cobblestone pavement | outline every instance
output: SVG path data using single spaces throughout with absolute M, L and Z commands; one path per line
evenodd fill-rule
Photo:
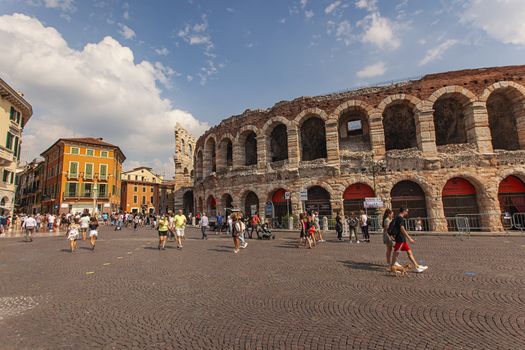
M 88 242 L 80 242 L 79 252 L 70 254 L 65 237 L 37 237 L 33 243 L 25 243 L 19 238 L 0 239 L 0 349 L 80 349 L 89 348 L 112 349 L 132 348 L 165 349 L 301 349 L 524 349 L 525 340 L 525 237 L 484 237 L 461 241 L 451 237 L 421 237 L 414 244 L 415 254 L 431 267 L 423 274 L 410 273 L 407 277 L 394 277 L 387 274 L 383 266 L 384 249 L 379 236 L 373 236 L 373 243 L 360 245 L 328 241 L 311 250 L 295 248 L 292 240 L 280 238 L 272 241 L 250 240 L 247 248 L 236 255 L 229 239 L 213 236 L 207 241 L 199 240 L 195 229 L 190 231 L 182 251 L 175 250 L 172 242 L 165 251 L 158 251 L 155 232 L 147 230 L 137 232 L 102 229 L 95 253 L 87 249 Z

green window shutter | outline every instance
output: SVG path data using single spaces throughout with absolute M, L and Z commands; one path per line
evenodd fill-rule
M 10 110 L 10 120 L 14 120 L 15 111 L 14 107 L 11 107 Z
M 85 166 L 85 178 L 88 179 L 92 179 L 93 177 L 93 164 L 89 163 L 86 163 Z
M 16 115 L 16 121 L 19 125 L 20 123 L 21 116 L 20 112 L 17 112 Z
M 13 148 L 15 158 L 18 158 L 18 150 L 19 146 L 18 148 L 19 139 L 20 138 L 16 137 L 14 139 L 14 150 Z
M 107 175 L 107 165 L 105 164 L 101 164 L 100 167 L 100 178 L 102 179 L 106 179 Z

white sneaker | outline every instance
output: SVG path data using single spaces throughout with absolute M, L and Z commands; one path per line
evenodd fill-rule
M 425 271 L 427 268 L 428 270 L 428 267 L 423 265 L 420 265 L 419 267 L 415 269 L 416 274 L 417 273 L 421 273 Z
M 243 249 L 247 247 L 248 243 L 246 243 L 240 247 L 243 248 Z
M 358 239 L 356 243 L 359 244 L 360 242 Z
M 394 265 L 398 267 L 399 267 L 403 266 L 397 262 L 394 264 Z
M 240 251 L 237 249 L 235 249 L 234 252 L 236 254 Z

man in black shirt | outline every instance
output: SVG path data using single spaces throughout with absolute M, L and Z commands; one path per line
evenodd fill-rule
M 399 255 L 399 251 L 406 251 L 409 259 L 415 267 L 415 272 L 420 273 L 426 270 L 429 267 L 422 265 L 418 264 L 414 257 L 411 249 L 408 242 L 412 244 L 415 242 L 410 236 L 406 228 L 406 219 L 408 215 L 408 209 L 404 208 L 400 208 L 398 216 L 394 220 L 392 229 L 390 230 L 389 234 L 394 236 L 395 242 L 394 250 L 391 263 L 391 268 L 397 261 Z

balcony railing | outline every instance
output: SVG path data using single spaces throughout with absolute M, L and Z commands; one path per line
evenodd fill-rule
M 64 192 L 64 199 L 91 199 L 94 197 L 93 196 L 92 192 Z M 108 198 L 108 194 L 106 193 L 100 193 L 97 195 L 97 199 L 104 199 Z
M 92 181 L 96 179 L 99 181 L 107 181 L 110 175 L 106 174 L 102 174 L 96 173 L 86 174 L 82 172 L 78 172 L 74 173 L 70 172 L 66 172 L 66 177 L 69 179 L 80 179 L 85 180 Z

